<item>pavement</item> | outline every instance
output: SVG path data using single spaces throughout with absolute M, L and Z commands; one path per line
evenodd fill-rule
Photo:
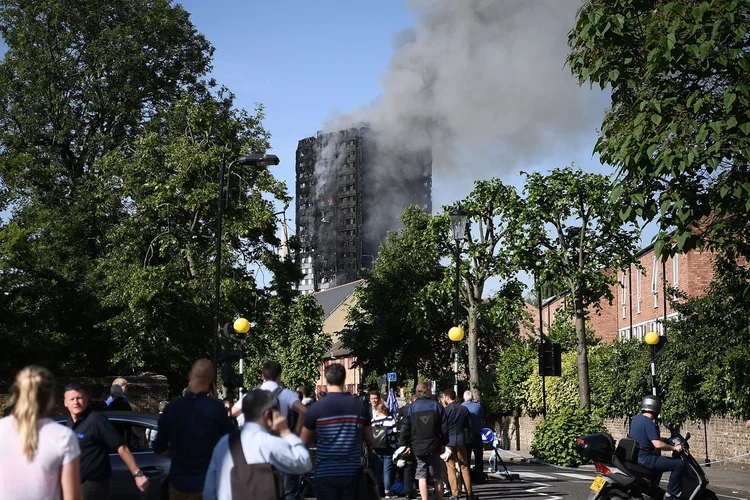
M 588 498 L 589 486 L 597 474 L 593 465 L 585 465 L 575 469 L 558 468 L 536 462 L 528 450 L 516 451 L 501 450 L 501 457 L 508 467 L 509 471 L 520 476 L 520 481 L 502 481 L 495 477 L 491 483 L 477 488 L 478 495 L 482 500 L 539 497 L 548 497 L 544 500 L 553 500 L 561 498 Z M 725 462 L 724 466 L 713 465 L 704 469 L 709 480 L 709 488 L 716 492 L 721 500 L 750 500 L 750 467 Z M 490 452 L 485 452 L 485 461 L 489 460 Z

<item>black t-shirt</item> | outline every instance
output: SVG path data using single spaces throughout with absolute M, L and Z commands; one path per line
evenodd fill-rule
M 117 397 L 111 402 L 107 408 L 107 410 L 112 411 L 132 411 L 132 408 L 126 400 L 122 397 Z
M 80 459 L 81 475 L 81 483 L 90 480 L 94 481 L 107 480 L 112 476 L 109 454 L 116 452 L 119 447 L 125 444 L 123 438 L 105 416 L 93 410 L 89 406 L 74 424 L 72 417 L 68 417 L 66 425 L 76 433 L 81 451 Z

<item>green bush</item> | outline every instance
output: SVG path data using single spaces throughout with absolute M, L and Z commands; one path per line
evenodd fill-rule
M 576 439 L 582 436 L 598 432 L 605 432 L 601 419 L 582 409 L 575 409 L 566 408 L 559 412 L 550 414 L 537 425 L 531 450 L 533 456 L 545 462 L 566 467 L 576 467 L 585 462 L 575 449 Z
M 579 404 L 577 360 L 576 352 L 567 352 L 562 354 L 561 359 L 562 377 L 545 377 L 546 403 L 547 414 L 554 413 L 567 409 L 575 409 Z M 524 409 L 527 414 L 532 415 L 542 414 L 543 406 L 542 377 L 538 375 L 538 366 L 535 362 L 532 376 L 525 381 L 522 386 L 525 395 L 524 400 L 525 404 Z
M 495 365 L 495 392 L 483 392 L 483 398 L 488 407 L 490 413 L 496 415 L 517 413 L 522 407 L 526 406 L 523 385 L 528 378 L 533 374 L 538 358 L 538 347 L 533 341 L 517 340 L 510 345 L 501 349 L 498 359 Z

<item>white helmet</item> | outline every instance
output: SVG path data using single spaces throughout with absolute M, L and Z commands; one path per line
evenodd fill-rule
M 411 453 L 407 453 L 407 446 L 400 446 L 394 453 L 392 458 L 395 465 L 399 468 L 403 468 L 412 462 L 412 458 Z

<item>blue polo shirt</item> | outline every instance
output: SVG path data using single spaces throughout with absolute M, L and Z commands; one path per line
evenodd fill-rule
M 189 493 L 203 491 L 203 486 L 214 448 L 222 436 L 230 432 L 233 427 L 222 402 L 210 397 L 205 393 L 196 394 L 190 392 L 167 405 L 159 420 L 158 431 L 153 447 L 155 453 L 162 453 L 168 449 L 171 460 L 170 477 L 170 485 L 179 491 Z
M 631 422 L 631 426 L 629 435 L 633 439 L 638 442 L 639 448 L 639 460 L 650 455 L 659 455 L 652 441 L 660 439 L 658 424 L 654 421 L 642 414 L 634 416 Z

